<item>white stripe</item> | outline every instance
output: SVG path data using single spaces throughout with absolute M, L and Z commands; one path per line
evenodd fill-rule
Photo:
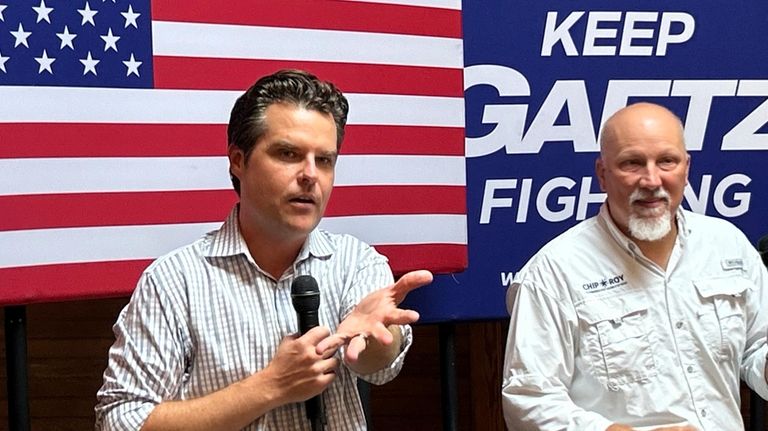
M 221 222 L 185 224 L 99 227 L 48 229 L 0 232 L 0 267 L 8 267 L 83 262 L 146 259 L 154 258 L 193 241 L 206 232 L 221 227 Z
M 464 158 L 459 156 L 413 156 L 391 155 L 348 155 L 341 156 L 337 166 L 335 185 L 339 186 L 344 185 L 465 185 L 466 181 Z
M 344 0 L 342 1 L 364 2 L 369 3 L 392 4 L 426 7 L 441 8 L 445 9 L 460 10 L 462 7 L 461 0 Z
M 349 124 L 388 125 L 459 127 L 464 127 L 464 99 L 451 97 L 366 94 L 346 94 L 350 104 L 349 119 Z
M 364 32 L 216 24 L 158 21 L 154 21 L 152 25 L 153 55 L 158 56 L 290 60 L 380 64 L 457 68 L 463 68 L 463 43 L 461 38 L 452 38 Z
M 231 189 L 228 171 L 228 161 L 226 157 L 163 157 L 147 158 L 131 157 L 127 158 L 46 158 L 0 159 L 0 195 L 13 195 L 57 193 L 156 191 L 210 190 Z M 353 156 L 341 155 L 337 164 L 335 186 L 369 185 L 465 185 L 464 158 L 460 156 Z
M 228 161 L 226 157 L 170 157 L 138 158 L 50 158 L 0 159 L 0 195 L 13 195 L 55 193 L 112 192 L 191 190 L 214 190 L 232 188 L 228 173 Z
M 0 267 L 15 267 L 50 264 L 141 259 L 152 259 L 195 240 L 205 233 L 218 228 L 221 222 L 180 224 L 46 229 L 0 232 Z M 322 225 L 328 230 L 350 233 L 371 244 L 403 244 L 436 243 L 466 244 L 466 220 L 464 215 L 404 215 L 400 216 L 374 216 L 340 217 L 324 219 Z
M 351 234 L 370 244 L 376 245 L 445 243 L 450 244 L 467 244 L 467 228 L 465 215 L 439 214 L 420 214 L 418 215 L 379 215 L 335 217 L 326 217 L 321 220 L 320 227 L 331 232 Z
M 241 91 L 184 90 L 128 89 L 0 86 L 0 112 L 0 122 L 89 123 L 187 124 L 227 124 L 232 106 Z M 349 124 L 412 125 L 464 127 L 464 102 L 462 97 L 410 96 L 362 94 L 347 94 L 351 106 Z M 72 108 L 73 101 L 78 101 L 77 109 Z

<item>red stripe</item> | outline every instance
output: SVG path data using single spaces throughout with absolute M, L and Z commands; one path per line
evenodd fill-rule
M 0 291 L 0 305 L 9 305 L 70 300 L 90 299 L 129 295 L 133 291 L 140 275 L 149 264 L 151 260 L 135 260 L 131 261 L 100 262 L 36 266 L 15 268 L 0 268 L 0 277 L 3 281 L 3 287 Z
M 340 1 L 294 0 L 254 0 L 246 2 L 213 2 L 209 0 L 184 0 L 183 7 L 175 0 L 154 0 L 152 4 L 152 20 L 265 26 L 390 33 L 461 38 L 461 10 L 456 10 L 411 6 Z
M 368 215 L 379 214 L 466 214 L 465 190 L 463 186 L 340 186 L 333 189 L 332 196 L 324 216 Z
M 80 300 L 130 295 L 134 288 L 143 270 L 150 264 L 152 260 L 131 260 L 125 261 L 80 263 L 10 268 L 0 268 L 0 277 L 3 281 L 3 287 L 0 291 L 0 305 L 10 305 L 69 300 Z M 398 275 L 417 269 L 427 269 L 437 273 L 457 272 L 467 267 L 467 247 L 463 245 L 439 244 L 423 244 L 425 245 L 377 246 L 377 250 L 388 257 L 394 273 Z M 88 282 L 88 280 L 101 280 L 106 282 Z
M 41 195 L 0 196 L 0 208 L 11 208 L 0 221 L 0 231 L 49 228 L 184 223 L 223 221 L 237 198 L 233 190 L 216 191 L 150 192 L 120 193 L 53 194 Z
M 226 152 L 226 124 L 177 124 L 173 125 L 141 124 L 61 123 L 0 123 L 0 158 L 75 157 L 155 157 L 178 156 L 224 156 Z M 344 154 L 463 155 L 464 145 L 464 129 L 438 127 L 349 125 L 346 129 L 346 135 L 342 150 Z
M 375 246 L 376 250 L 389 258 L 389 262 L 395 275 L 401 275 L 409 271 L 420 269 L 426 269 L 436 273 L 448 273 L 461 271 L 467 268 L 467 245 L 441 244 L 418 244 L 416 245 L 383 245 Z
M 349 93 L 395 94 L 456 97 L 463 97 L 463 72 L 461 68 L 456 69 L 431 67 L 364 64 L 282 60 L 240 59 L 221 59 L 186 57 L 156 56 L 153 60 L 155 87 L 162 89 L 196 89 L 243 90 L 251 86 L 258 77 L 270 74 L 278 70 L 289 68 L 306 70 L 325 80 L 332 82 L 343 91 Z
M 108 157 L 217 156 L 226 154 L 226 125 L 196 124 L 181 124 L 177 125 L 159 124 L 48 123 L 47 123 L 0 123 L 0 134 L 3 138 L 0 147 L 0 158 L 73 157 Z
M 464 128 L 438 127 L 392 126 L 360 126 L 347 126 L 344 141 L 341 151 L 342 154 L 386 154 L 409 155 L 431 155 L 464 156 Z
M 144 192 L 64 194 L 0 196 L 0 208 L 4 208 L 4 216 L 0 220 L 0 231 L 49 228 L 188 223 L 223 221 L 237 198 L 233 190 L 204 191 Z M 378 214 L 465 214 L 465 200 L 464 187 L 458 186 L 362 186 L 356 187 L 336 187 L 326 212 L 327 216 Z

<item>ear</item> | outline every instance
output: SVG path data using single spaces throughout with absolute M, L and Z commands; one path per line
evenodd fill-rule
M 229 162 L 229 168 L 230 174 L 240 179 L 243 170 L 245 165 L 245 156 L 242 150 L 235 145 L 229 145 L 227 151 Z
M 688 184 L 689 172 L 690 171 L 691 159 L 690 154 L 686 154 L 686 170 L 685 172 L 686 184 Z
M 605 172 L 606 168 L 603 161 L 602 157 L 598 157 L 595 162 L 595 169 L 596 175 L 599 181 L 601 191 L 606 193 L 606 189 L 605 185 L 606 183 L 605 176 Z

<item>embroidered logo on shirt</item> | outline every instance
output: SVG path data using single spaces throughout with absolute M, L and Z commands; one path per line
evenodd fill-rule
M 582 285 L 582 289 L 586 292 L 590 293 L 599 292 L 616 288 L 628 284 L 624 279 L 624 274 L 619 275 L 609 276 L 602 279 L 598 281 L 589 282 Z
M 721 261 L 721 265 L 723 269 L 724 270 L 743 269 L 744 264 L 743 263 L 743 259 L 739 258 L 734 258 L 736 259 L 724 259 Z

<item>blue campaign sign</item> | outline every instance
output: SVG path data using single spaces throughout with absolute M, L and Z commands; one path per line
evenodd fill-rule
M 768 175 L 764 174 L 768 156 L 768 33 L 764 32 L 768 3 L 754 0 L 723 3 L 692 1 L 669 2 L 561 1 L 496 1 L 464 2 L 463 19 L 464 30 L 469 267 L 464 273 L 438 277 L 433 285 L 412 293 L 405 304 L 422 312 L 422 322 L 506 317 L 505 292 L 514 273 L 546 242 L 576 223 L 595 214 L 604 198 L 594 173 L 599 127 L 609 115 L 629 103 L 645 100 L 663 104 L 680 116 L 686 126 L 686 145 L 693 159 L 683 207 L 732 221 L 754 242 L 768 231 Z

